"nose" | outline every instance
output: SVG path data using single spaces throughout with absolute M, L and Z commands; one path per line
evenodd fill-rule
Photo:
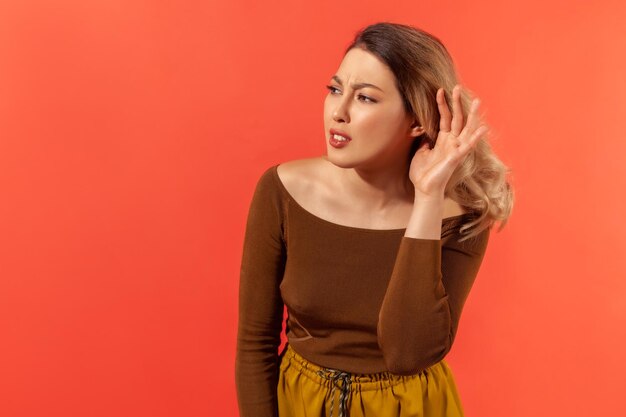
M 339 122 L 344 122 L 346 123 L 350 121 L 349 116 L 348 107 L 349 97 L 344 98 L 346 99 L 341 99 L 337 104 L 334 110 L 332 115 L 334 121 Z

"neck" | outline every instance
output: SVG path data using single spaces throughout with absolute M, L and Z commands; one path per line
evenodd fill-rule
M 347 195 L 354 196 L 361 200 L 370 207 L 375 210 L 381 210 L 391 206 L 395 205 L 400 201 L 413 201 L 415 196 L 415 190 L 413 185 L 408 176 L 408 166 L 402 166 L 396 163 L 385 166 L 370 167 L 340 168 L 341 190 Z

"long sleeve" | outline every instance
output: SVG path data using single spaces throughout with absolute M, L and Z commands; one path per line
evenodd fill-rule
M 278 348 L 280 344 L 284 306 L 279 287 L 283 275 L 286 258 L 280 194 L 268 168 L 258 181 L 249 210 L 243 247 L 239 287 L 239 310 L 235 373 L 238 404 L 241 417 L 277 417 L 277 391 L 279 364 Z
M 379 313 L 377 331 L 378 343 L 389 371 L 401 375 L 411 375 L 436 363 L 445 357 L 451 348 L 455 337 L 462 309 L 477 275 L 485 253 L 489 237 L 490 229 L 485 229 L 479 235 L 458 243 L 460 222 L 454 220 L 444 226 L 442 240 L 414 238 L 403 236 L 400 244 L 390 280 Z

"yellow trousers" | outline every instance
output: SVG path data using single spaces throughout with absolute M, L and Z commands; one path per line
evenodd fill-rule
M 277 389 L 279 417 L 459 417 L 463 417 L 463 410 L 452 373 L 444 359 L 417 374 L 408 376 L 397 375 L 386 372 L 367 374 L 351 374 L 338 370 L 321 367 L 303 358 L 288 343 L 286 348 L 281 354 L 279 381 Z

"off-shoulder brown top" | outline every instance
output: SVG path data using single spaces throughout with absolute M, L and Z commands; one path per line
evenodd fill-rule
M 441 240 L 404 237 L 405 229 L 367 229 L 337 224 L 318 217 L 306 210 L 293 199 L 278 176 L 277 164 L 267 169 L 258 180 L 249 209 L 243 246 L 239 290 L 239 310 L 235 374 L 239 410 L 242 417 L 276 417 L 280 335 L 282 328 L 284 304 L 287 308 L 286 337 L 293 349 L 308 360 L 319 365 L 355 373 L 389 372 L 401 375 L 413 374 L 440 361 L 450 350 L 454 340 L 463 306 L 476 277 L 487 247 L 490 229 L 486 229 L 475 237 L 459 243 L 459 227 L 475 214 L 469 213 L 443 219 Z

